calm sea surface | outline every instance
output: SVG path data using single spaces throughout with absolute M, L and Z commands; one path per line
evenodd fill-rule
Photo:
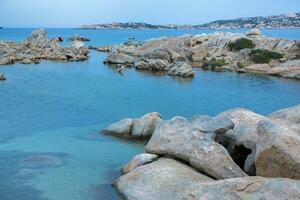
M 6 73 L 8 80 L 0 83 L 0 200 L 72 200 L 119 199 L 110 185 L 115 178 L 119 176 L 119 168 L 135 155 L 143 151 L 143 144 L 137 144 L 103 136 L 98 133 L 102 128 L 124 117 L 138 117 L 148 112 L 156 111 L 161 113 L 166 119 L 178 115 L 188 117 L 197 114 L 215 115 L 227 109 L 238 107 L 242 107 L 250 109 L 261 114 L 267 114 L 281 108 L 292 106 L 300 103 L 300 82 L 270 77 L 243 74 L 206 72 L 196 69 L 196 77 L 192 79 L 183 79 L 127 70 L 122 77 L 113 69 L 101 64 L 106 55 L 92 51 L 88 61 L 80 62 L 56 62 L 44 61 L 37 65 L 26 65 L 0 66 L 0 73 Z M 175 36 L 184 34 L 209 33 L 214 30 L 110 30 L 48 29 L 50 37 L 62 36 L 67 39 L 74 33 L 88 37 L 92 40 L 86 45 L 96 45 L 117 44 L 125 41 L 131 37 L 141 40 L 164 36 Z M 0 34 L 0 40 L 10 40 L 19 41 L 24 40 L 34 29 L 1 29 Z M 268 36 L 295 39 L 300 39 L 300 30 L 264 30 L 263 33 Z M 63 45 L 69 45 L 67 40 Z

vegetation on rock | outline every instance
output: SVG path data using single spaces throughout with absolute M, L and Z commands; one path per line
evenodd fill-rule
M 249 49 L 253 49 L 255 46 L 252 40 L 246 38 L 242 38 L 240 39 L 235 40 L 237 41 L 231 42 L 230 42 L 228 46 L 231 51 L 239 51 L 239 50 L 248 48 Z
M 210 60 L 204 60 L 202 67 L 202 68 L 206 69 L 210 68 L 215 69 L 213 68 L 224 66 L 226 63 L 224 59 L 219 59 L 213 58 Z
M 237 62 L 238 69 L 239 67 L 240 69 L 245 68 L 245 64 L 241 62 Z
M 283 54 L 276 52 L 271 51 L 262 49 L 254 49 L 256 50 L 252 50 L 250 55 L 252 60 L 256 63 L 269 63 L 271 59 L 273 59 L 277 60 L 283 58 Z

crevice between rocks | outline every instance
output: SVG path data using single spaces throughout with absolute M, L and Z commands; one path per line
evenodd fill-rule
M 256 174 L 256 172 L 255 165 L 250 166 L 250 168 L 245 166 L 247 165 L 247 160 L 252 153 L 252 149 L 245 147 L 245 145 L 241 144 L 237 144 L 235 138 L 230 137 L 223 134 L 216 134 L 215 141 L 216 142 L 223 146 L 228 152 L 235 163 L 244 171 L 249 175 L 251 176 L 255 176 Z

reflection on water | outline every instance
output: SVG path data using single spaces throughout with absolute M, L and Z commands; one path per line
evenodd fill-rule
M 126 69 L 121 77 L 116 68 L 102 65 L 105 55 L 92 50 L 89 61 L 79 62 L 58 62 L 44 61 L 36 65 L 17 65 L 1 67 L 1 71 L 7 75 L 7 81 L 0 83 L 0 200 L 71 200 L 117 199 L 116 192 L 109 186 L 115 178 L 119 176 L 119 169 L 135 155 L 144 151 L 144 143 L 138 143 L 103 136 L 99 134 L 100 130 L 121 118 L 130 117 L 139 117 L 146 113 L 156 111 L 161 113 L 163 117 L 167 119 L 177 115 L 188 117 L 198 114 L 215 115 L 225 110 L 235 107 L 244 107 L 262 114 L 267 114 L 278 109 L 295 105 L 300 103 L 300 83 L 296 81 L 256 75 L 228 73 L 218 73 L 196 69 L 196 76 L 192 79 L 185 79 L 177 77 L 166 76 L 160 73 Z M 77 32 L 92 39 L 92 45 L 99 45 L 103 43 L 118 43 L 124 41 L 133 36 L 140 40 L 165 34 L 178 35 L 185 32 L 181 30 L 175 31 L 136 31 L 132 30 L 111 32 L 78 30 L 69 29 L 61 32 L 57 30 L 50 30 L 50 35 L 61 35 L 66 38 Z M 17 39 L 23 38 L 30 30 L 13 31 L 4 29 L 0 31 L 0 39 L 4 37 L 11 37 Z

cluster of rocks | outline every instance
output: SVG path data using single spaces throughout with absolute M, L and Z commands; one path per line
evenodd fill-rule
M 0 65 L 7 65 L 17 63 L 28 64 L 35 63 L 39 63 L 41 59 L 52 60 L 58 60 L 79 61 L 88 59 L 88 48 L 82 46 L 78 47 L 74 46 L 70 47 L 61 47 L 59 43 L 63 39 L 59 37 L 52 39 L 48 38 L 46 31 L 42 29 L 40 29 L 33 32 L 31 36 L 26 40 L 22 42 L 8 42 L 0 41 Z
M 105 46 L 89 46 L 90 51 L 91 50 L 95 50 L 101 52 L 111 52 L 111 51 L 113 47 L 109 45 Z
M 156 71 L 164 71 L 168 74 L 186 77 L 195 75 L 192 67 L 199 67 L 204 66 L 204 63 L 217 60 L 222 62 L 221 66 L 213 67 L 208 69 L 219 71 L 229 71 L 240 72 L 261 73 L 289 78 L 300 79 L 300 42 L 292 40 L 275 38 L 269 38 L 262 35 L 259 29 L 254 29 L 246 33 L 230 33 L 216 32 L 211 34 L 189 35 L 173 38 L 164 38 L 152 39 L 144 42 L 139 45 L 128 43 L 121 44 L 113 47 L 105 62 L 111 64 L 130 64 L 137 69 Z M 277 60 L 273 59 L 268 63 L 262 64 L 255 63 L 251 58 L 251 49 L 245 48 L 233 52 L 228 45 L 240 39 L 245 39 L 253 41 L 254 49 L 266 50 L 283 54 L 283 58 Z
M 86 42 L 90 41 L 90 39 L 86 37 L 77 35 L 76 33 L 75 35 L 74 35 L 70 38 L 68 39 L 72 41 L 77 41 Z
M 300 199 L 300 105 L 294 107 L 275 112 L 265 117 L 245 109 L 239 108 L 226 111 L 214 117 L 203 115 L 195 116 L 189 119 L 181 117 L 176 117 L 170 120 L 162 120 L 158 113 L 145 115 L 140 119 L 125 119 L 107 128 L 103 132 L 114 136 L 145 139 L 144 134 L 151 137 L 145 148 L 146 153 L 135 156 L 127 165 L 122 168 L 122 176 L 112 184 L 123 199 L 151 200 L 162 199 L 168 200 L 183 199 L 187 200 L 208 199 Z

